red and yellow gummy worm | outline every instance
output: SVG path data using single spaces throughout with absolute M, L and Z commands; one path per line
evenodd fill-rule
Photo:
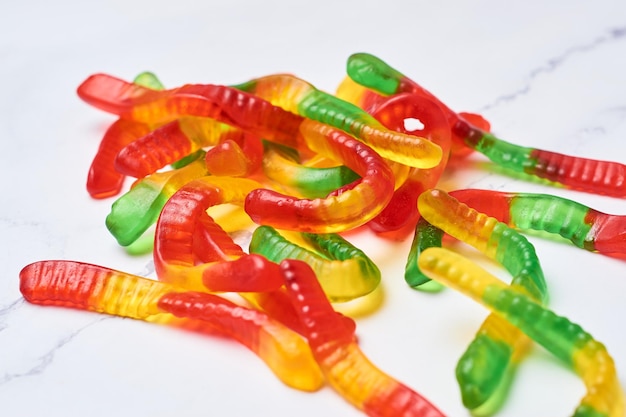
M 306 337 L 316 360 L 330 385 L 349 402 L 370 416 L 381 417 L 443 417 L 442 413 L 424 397 L 380 370 L 360 350 L 354 338 L 354 331 L 344 325 L 330 304 L 310 267 L 304 262 L 297 260 L 283 260 L 280 265 L 285 279 L 286 288 L 301 322 L 306 323 Z
M 237 305 L 221 297 L 205 293 L 190 292 L 168 284 L 95 265 L 71 261 L 52 260 L 36 262 L 25 267 L 20 273 L 20 290 L 26 300 L 33 304 L 63 306 L 141 320 L 179 324 L 175 317 L 182 317 L 205 322 L 218 331 L 235 339 L 259 356 L 282 381 L 289 386 L 306 391 L 315 391 L 323 385 L 323 378 L 307 344 L 301 336 L 285 327 L 262 312 Z

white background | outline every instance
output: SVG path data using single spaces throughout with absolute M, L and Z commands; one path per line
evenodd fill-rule
M 94 263 L 138 274 L 150 273 L 150 256 L 130 257 L 118 246 L 103 224 L 113 200 L 91 200 L 85 189 L 86 173 L 104 130 L 114 119 L 78 100 L 74 90 L 90 73 L 103 72 L 130 80 L 140 71 L 153 70 L 169 88 L 185 83 L 232 84 L 275 72 L 291 72 L 332 93 L 344 76 L 346 57 L 355 52 L 372 52 L 427 88 L 454 109 L 481 113 L 491 121 L 494 133 L 510 142 L 582 156 L 626 162 L 626 4 L 622 1 L 420 1 L 260 1 L 78 1 L 4 0 L 0 5 L 0 164 L 3 182 L 0 212 L 0 414 L 7 416 L 201 416 L 275 416 L 362 415 L 328 387 L 315 394 L 300 393 L 281 384 L 258 358 L 239 345 L 141 322 L 64 309 L 33 306 L 22 301 L 18 288 L 19 269 L 32 261 L 61 258 Z M 434 296 L 413 291 L 405 285 L 402 275 L 409 243 L 390 244 L 367 234 L 357 242 L 382 268 L 385 303 L 374 315 L 358 319 L 358 334 L 362 350 L 382 369 L 426 396 L 449 416 L 466 416 L 453 373 L 457 361 L 488 311 L 451 289 Z M 582 251 L 567 243 L 530 236 L 542 263 L 551 295 L 551 308 L 578 323 L 606 345 L 616 361 L 623 385 L 626 381 L 626 338 L 622 321 L 626 316 L 626 262 Z M 508 400 L 499 416 L 569 416 L 585 391 L 579 378 L 540 347 L 520 366 Z M 478 187 L 512 191 L 539 191 L 565 196 L 605 212 L 626 214 L 625 201 L 548 187 L 497 173 L 478 155 L 465 166 L 450 173 L 442 188 Z

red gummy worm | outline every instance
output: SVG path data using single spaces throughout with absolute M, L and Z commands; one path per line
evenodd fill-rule
M 199 216 L 196 221 L 192 239 L 193 253 L 197 262 L 202 263 L 221 261 L 229 261 L 243 256 L 245 253 L 240 246 L 236 244 L 228 234 L 205 212 L 199 214 Z
M 200 290 L 244 292 L 253 291 L 270 291 L 279 288 L 282 284 L 277 265 L 258 255 L 244 255 L 231 261 L 218 261 L 195 265 L 194 247 L 193 240 L 198 219 L 202 216 L 207 216 L 206 211 L 210 206 L 225 203 L 240 203 L 246 195 L 259 184 L 251 180 L 222 177 L 205 177 L 186 184 L 173 195 L 164 206 L 156 226 L 154 254 L 155 269 L 160 280 L 171 282 L 186 288 Z M 224 250 L 233 250 L 230 246 Z
M 435 187 L 447 164 L 451 143 L 451 132 L 445 115 L 437 103 L 429 99 L 410 93 L 402 93 L 389 98 L 380 104 L 372 114 L 377 119 L 387 128 L 400 132 L 414 135 L 416 131 L 410 131 L 405 124 L 407 119 L 416 119 L 424 126 L 419 128 L 419 135 L 428 139 L 441 147 L 443 152 L 442 160 L 436 167 L 429 169 L 421 169 L 413 168 L 404 184 L 396 190 L 390 202 L 378 216 L 368 223 L 369 227 L 376 232 L 381 233 L 395 231 L 407 228 L 409 233 L 414 228 L 419 216 L 417 208 L 417 199 L 420 194 L 427 189 Z
M 121 190 L 125 176 L 123 172 L 118 171 L 115 166 L 115 160 L 118 153 L 127 145 L 150 132 L 150 126 L 147 124 L 121 119 L 117 119 L 106 131 L 100 143 L 99 148 L 91 164 L 88 174 L 86 187 L 91 197 L 100 199 L 117 195 Z
M 626 198 L 626 165 L 618 162 L 584 158 L 538 149 L 533 149 L 530 154 L 530 158 L 534 161 L 534 166 L 528 169 L 529 173 L 536 176 L 560 183 L 571 188 L 598 194 L 603 194 L 619 198 Z

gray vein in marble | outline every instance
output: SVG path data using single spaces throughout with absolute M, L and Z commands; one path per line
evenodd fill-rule
M 499 96 L 492 102 L 482 107 L 479 111 L 484 111 L 492 109 L 502 104 L 511 102 L 524 95 L 528 94 L 532 88 L 533 81 L 541 75 L 553 72 L 561 66 L 574 55 L 587 53 L 596 49 L 601 45 L 626 39 L 626 26 L 609 30 L 604 34 L 584 44 L 576 45 L 565 50 L 564 52 L 549 59 L 542 65 L 530 71 L 527 77 L 526 84 L 513 92 Z
M 0 332 L 4 330 L 10 326 L 3 321 L 3 317 L 14 312 L 20 308 L 25 302 L 24 298 L 20 298 L 7 305 L 0 308 Z
M 615 106 L 607 108 L 606 111 L 607 114 L 612 114 L 616 113 L 618 118 L 620 120 L 626 116 L 626 105 L 621 105 L 619 106 Z
M 45 224 L 41 222 L 29 220 L 17 220 L 13 218 L 6 216 L 2 216 L 4 217 L 0 217 L 0 223 L 8 227 L 40 227 Z
M 6 373 L 0 377 L 0 387 L 12 381 L 20 378 L 37 376 L 43 373 L 53 362 L 55 355 L 62 349 L 71 342 L 86 329 L 104 320 L 110 319 L 112 317 L 102 317 L 79 328 L 64 337 L 60 340 L 47 352 L 38 358 L 36 363 L 29 369 L 23 372 L 11 373 Z
M 1 307 L 0 308 L 0 317 L 11 313 L 16 310 L 23 305 L 25 301 L 22 297 L 18 299 L 5 306 Z

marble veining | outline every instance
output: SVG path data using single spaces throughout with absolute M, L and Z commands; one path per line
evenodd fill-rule
M 57 353 L 67 345 L 71 343 L 82 333 L 87 329 L 105 320 L 112 319 L 109 317 L 100 317 L 80 327 L 79 327 L 67 334 L 63 334 L 54 344 L 40 356 L 33 361 L 33 363 L 27 364 L 25 370 L 10 373 L 6 372 L 0 376 L 0 390 L 2 386 L 13 382 L 18 379 L 23 378 L 37 377 L 44 373 L 53 362 Z M 15 304 L 23 304 L 23 300 L 18 300 Z
M 568 61 L 568 59 L 574 55 L 583 54 L 593 51 L 600 47 L 610 43 L 623 41 L 626 36 L 626 26 L 619 27 L 606 30 L 602 35 L 594 37 L 588 42 L 569 47 L 559 54 L 550 58 L 540 65 L 532 69 L 527 75 L 525 84 L 515 91 L 499 96 L 492 102 L 481 107 L 479 111 L 488 111 L 498 106 L 515 100 L 519 97 L 528 94 L 531 90 L 533 82 L 537 77 L 554 72 Z

